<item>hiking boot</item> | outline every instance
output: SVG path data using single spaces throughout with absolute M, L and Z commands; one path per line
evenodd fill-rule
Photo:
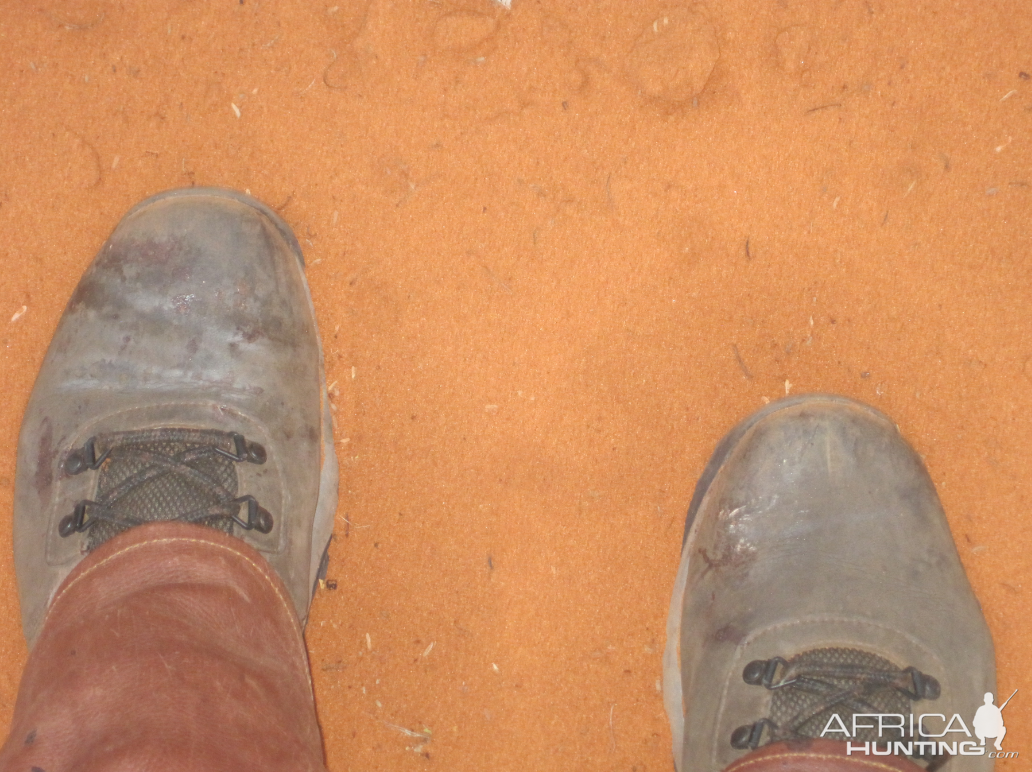
M 24 633 L 32 645 L 54 590 L 87 553 L 125 530 L 151 521 L 176 520 L 204 525 L 238 536 L 258 550 L 282 579 L 303 623 L 329 542 L 337 499 L 337 469 L 321 352 L 300 246 L 288 226 L 270 209 L 247 195 L 227 190 L 196 188 L 164 192 L 139 204 L 122 219 L 80 281 L 57 327 L 26 409 L 19 442 L 14 518 L 14 545 Z
M 819 754 L 826 768 L 862 767 L 936 769 L 946 763 L 948 772 L 986 772 L 994 763 L 987 755 L 959 755 L 978 750 L 954 720 L 951 731 L 940 737 L 955 713 L 970 730 L 972 717 L 987 692 L 995 692 L 994 652 L 990 634 L 962 566 L 931 480 L 921 461 L 890 420 L 870 407 L 838 396 L 808 395 L 777 401 L 741 423 L 721 441 L 697 485 L 688 513 L 681 561 L 670 610 L 664 666 L 664 694 L 678 772 L 717 772 L 745 757 L 751 770 L 767 769 L 761 760 Z M 870 714 L 899 715 L 880 720 Z

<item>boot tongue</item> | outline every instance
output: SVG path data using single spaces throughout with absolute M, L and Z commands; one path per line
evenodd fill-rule
M 80 502 L 77 508 L 85 506 L 86 517 L 78 516 L 78 523 L 62 523 L 62 534 L 88 530 L 86 550 L 92 550 L 118 534 L 136 525 L 158 521 L 179 520 L 209 526 L 230 534 L 239 508 L 236 462 L 264 463 L 266 453 L 260 445 L 249 443 L 240 435 L 220 431 L 174 428 L 162 428 L 96 435 L 81 449 L 73 451 L 66 460 L 65 469 L 71 475 L 94 469 L 98 470 L 97 487 L 94 501 Z
M 735 730 L 730 741 L 734 747 L 744 749 L 779 741 L 806 738 L 819 738 L 828 727 L 838 731 L 826 733 L 825 739 L 848 739 L 857 742 L 890 742 L 907 739 L 908 724 L 904 721 L 904 729 L 883 728 L 880 735 L 877 726 L 869 729 L 861 728 L 876 723 L 868 718 L 858 721 L 857 731 L 853 735 L 854 717 L 860 714 L 891 714 L 908 716 L 912 702 L 921 699 L 936 699 L 940 692 L 939 681 L 911 667 L 901 668 L 889 660 L 869 652 L 851 648 L 829 647 L 809 650 L 788 660 L 778 657 L 750 662 L 743 671 L 743 679 L 747 684 L 766 687 L 771 693 L 770 716 Z
M 794 737 L 818 738 L 831 721 L 834 728 L 840 728 L 839 720 L 851 733 L 855 714 L 909 714 L 915 696 L 913 672 L 901 669 L 888 660 L 865 651 L 847 648 L 821 648 L 805 652 L 788 661 L 777 685 L 772 685 L 771 720 L 779 727 L 779 734 L 787 733 Z M 854 739 L 861 742 L 903 739 L 904 732 L 900 730 L 883 731 L 880 738 L 876 729 L 858 729 Z M 871 720 L 860 720 L 859 725 L 870 725 Z M 833 739 L 843 736 L 839 733 L 830 735 Z

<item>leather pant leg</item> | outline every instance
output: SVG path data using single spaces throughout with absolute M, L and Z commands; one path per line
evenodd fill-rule
M 282 582 L 257 552 L 240 540 L 207 527 L 171 522 L 137 526 L 100 546 L 75 567 L 53 596 L 41 634 L 29 656 L 21 682 L 9 737 L 0 752 L 0 771 L 191 770 L 245 771 L 325 769 L 306 650 L 297 616 Z

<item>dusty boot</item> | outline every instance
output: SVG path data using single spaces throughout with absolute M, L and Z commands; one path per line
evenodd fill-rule
M 150 735 L 180 749 L 200 749 L 253 712 L 253 732 L 266 738 L 270 712 L 290 710 L 321 754 L 301 631 L 328 545 L 337 501 L 337 470 L 319 341 L 299 244 L 276 213 L 248 196 L 225 190 L 196 188 L 166 192 L 137 205 L 120 223 L 82 278 L 61 318 L 26 410 L 20 438 L 15 501 L 15 553 L 24 631 L 32 651 L 16 709 L 14 727 L 27 728 L 25 749 L 63 738 L 80 749 L 111 731 L 109 711 L 120 708 L 116 722 L 151 725 Z M 212 686 L 190 718 L 159 706 L 163 694 L 194 694 L 199 683 Z M 178 674 L 176 684 L 124 676 L 134 668 L 141 673 Z M 52 752 L 54 768 L 83 765 L 82 757 Z M 89 651 L 76 669 L 67 658 Z M 302 769 L 322 762 L 295 757 Z M 229 689 L 227 683 L 249 684 L 255 689 Z M 117 684 L 103 675 L 118 672 Z M 177 667 L 177 656 L 193 663 Z
M 292 232 L 273 211 L 251 198 L 231 191 L 195 188 L 166 192 L 137 205 L 120 223 L 78 284 L 50 345 L 24 416 L 19 446 L 15 508 L 15 553 L 24 631 L 30 643 L 35 639 L 50 597 L 65 576 L 91 550 L 115 534 L 144 521 L 170 520 L 202 523 L 241 537 L 268 560 L 287 586 L 300 618 L 305 620 L 319 566 L 329 540 L 336 503 L 337 470 L 319 342 L 300 249 Z
M 671 723 L 677 772 L 715 772 L 729 770 L 944 769 L 950 772 L 987 772 L 993 765 L 965 732 L 986 692 L 996 692 L 992 640 L 959 558 L 927 470 L 890 420 L 867 406 L 840 397 L 812 395 L 778 401 L 743 422 L 722 440 L 697 485 L 687 519 L 685 541 L 670 612 L 664 667 L 664 696 Z

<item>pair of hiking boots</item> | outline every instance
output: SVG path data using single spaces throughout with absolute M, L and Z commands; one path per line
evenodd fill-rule
M 722 440 L 700 479 L 691 503 L 670 612 L 664 665 L 664 694 L 678 772 L 703 772 L 799 760 L 828 767 L 857 761 L 960 772 L 992 769 L 986 748 L 949 729 L 955 713 L 967 721 L 995 685 L 992 641 L 958 556 L 930 477 L 891 421 L 873 409 L 842 397 L 810 395 L 775 402 L 737 426 Z M 152 521 L 181 520 L 234 533 L 259 551 L 283 580 L 302 623 L 325 562 L 337 499 L 337 469 L 321 350 L 299 244 L 287 225 L 269 208 L 240 192 L 199 188 L 165 192 L 138 205 L 121 221 L 79 283 L 60 321 L 26 410 L 19 446 L 15 509 L 15 553 L 24 628 L 30 646 L 40 632 L 49 601 L 62 581 L 89 552 L 123 531 Z

